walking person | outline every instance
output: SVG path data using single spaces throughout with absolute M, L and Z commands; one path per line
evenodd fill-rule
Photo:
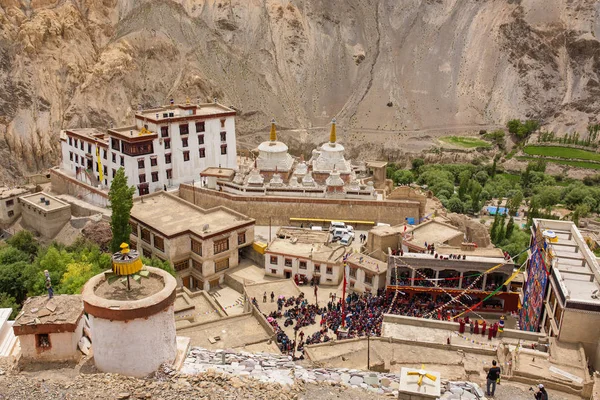
M 535 396 L 536 400 L 548 400 L 548 395 L 543 385 L 544 384 L 539 384 L 538 387 L 538 392 L 536 392 L 534 396 Z
M 496 387 L 497 380 L 500 378 L 501 371 L 499 367 L 498 368 L 497 363 L 494 359 L 492 362 L 492 366 L 489 370 L 487 376 L 486 395 L 492 397 L 494 396 Z
M 271 301 L 271 302 L 275 302 L 274 301 L 275 296 L 273 290 L 270 295 Z
M 263 295 L 263 303 L 266 303 L 267 301 L 267 292 L 265 291 Z

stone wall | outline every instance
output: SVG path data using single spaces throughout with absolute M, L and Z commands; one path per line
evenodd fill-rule
M 399 315 L 385 314 L 383 321 L 386 322 L 407 325 L 431 328 L 454 331 L 458 332 L 459 328 L 459 323 L 455 322 L 435 320 L 403 316 Z M 504 329 L 502 337 L 514 339 L 526 340 L 535 342 L 546 337 L 544 334 L 540 333 L 509 329 Z
M 357 220 L 388 223 L 394 225 L 404 223 L 406 218 L 414 218 L 418 220 L 422 217 L 421 204 L 418 200 L 373 201 L 346 199 L 329 199 L 311 198 L 239 196 L 198 187 L 194 188 L 190 185 L 182 184 L 179 189 L 179 196 L 183 199 L 205 208 L 224 206 L 256 219 L 256 225 L 266 225 L 270 222 L 274 225 L 289 225 L 289 218 L 309 218 L 343 220 Z
M 600 369 L 600 335 L 598 329 L 600 325 L 600 314 L 565 308 L 561 325 L 564 329 L 560 328 L 559 340 L 571 343 L 581 343 L 591 364 L 596 370 Z
M 100 190 L 77 180 L 77 179 L 66 175 L 57 168 L 50 169 L 52 192 L 59 194 L 68 194 L 97 206 L 105 208 L 108 206 L 108 195 Z

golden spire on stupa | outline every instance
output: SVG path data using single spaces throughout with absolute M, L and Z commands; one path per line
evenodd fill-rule
M 270 141 L 273 142 L 277 141 L 277 136 L 275 124 L 275 119 L 273 118 L 271 122 Z
M 332 143 L 332 144 L 336 142 L 336 120 L 337 119 L 333 118 L 331 124 L 330 139 L 330 143 Z

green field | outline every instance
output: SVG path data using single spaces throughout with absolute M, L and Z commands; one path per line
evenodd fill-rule
M 497 175 L 502 176 L 512 183 L 519 183 L 521 179 L 521 177 L 522 176 L 513 174 L 507 173 L 502 173 Z
M 490 143 L 477 138 L 470 137 L 456 136 L 447 136 L 439 139 L 442 141 L 454 145 L 466 148 L 470 148 L 485 147 L 487 148 L 492 147 Z
M 600 154 L 593 152 L 579 149 L 554 146 L 526 146 L 523 150 L 525 154 L 532 155 L 537 155 L 549 157 L 557 157 L 569 159 L 575 159 L 596 161 L 600 161 Z
M 600 164 L 591 162 L 571 160 L 560 160 L 544 159 L 546 162 L 577 167 L 589 169 L 600 170 Z M 517 159 L 523 161 L 536 161 L 541 159 L 539 158 L 521 156 L 517 157 Z

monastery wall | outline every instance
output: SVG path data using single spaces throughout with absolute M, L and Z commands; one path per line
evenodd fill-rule
M 52 192 L 59 194 L 67 194 L 83 200 L 96 206 L 106 208 L 109 203 L 107 194 L 100 190 L 91 186 L 85 184 L 72 177 L 68 176 L 57 168 L 50 169 Z
M 289 197 L 239 196 L 198 187 L 194 188 L 190 185 L 182 184 L 179 189 L 179 196 L 183 199 L 204 208 L 209 208 L 217 206 L 224 206 L 244 214 L 255 219 L 257 225 L 268 225 L 270 217 L 272 225 L 289 225 L 289 218 L 308 218 L 342 220 L 358 220 L 389 223 L 393 225 L 404 223 L 406 218 L 413 218 L 418 221 L 421 217 L 420 202 L 411 200 L 381 201 L 374 201 L 347 199 L 299 198 Z

